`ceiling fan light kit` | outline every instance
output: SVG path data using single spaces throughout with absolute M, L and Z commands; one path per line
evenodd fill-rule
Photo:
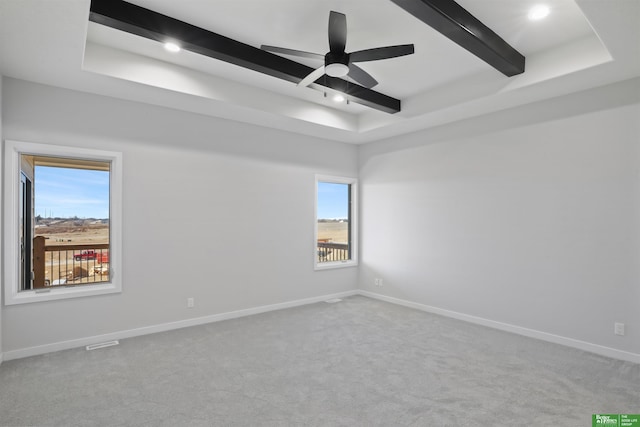
M 343 77 L 347 75 L 349 71 L 349 67 L 347 65 L 340 63 L 331 63 L 325 66 L 325 73 L 330 76 L 333 77 Z
M 165 46 L 168 50 L 176 52 L 182 49 L 240 66 L 318 90 L 329 90 L 342 93 L 347 102 L 352 101 L 365 106 L 391 114 L 399 112 L 401 101 L 371 89 L 379 83 L 375 78 L 355 63 L 389 59 L 413 54 L 415 50 L 413 44 L 380 47 L 345 53 L 347 34 L 346 15 L 330 10 L 328 30 L 329 51 L 326 55 L 266 45 L 257 48 L 221 35 L 122 0 L 91 0 L 89 20 L 93 22 L 163 43 L 175 39 L 174 46 Z M 453 0 L 390 0 L 399 6 L 508 76 L 512 76 L 524 72 L 524 57 Z M 317 60 L 323 64 L 315 69 L 281 56 L 282 54 Z M 345 76 L 353 81 L 344 80 Z

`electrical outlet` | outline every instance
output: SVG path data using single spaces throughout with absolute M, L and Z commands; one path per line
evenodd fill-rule
M 378 287 L 382 287 L 383 285 L 383 279 L 381 278 L 375 278 L 374 281 L 374 286 Z
M 187 308 L 194 308 L 195 302 L 193 297 L 189 297 L 191 298 L 187 298 Z
M 614 323 L 614 331 L 615 335 L 625 336 L 625 324 L 623 323 Z

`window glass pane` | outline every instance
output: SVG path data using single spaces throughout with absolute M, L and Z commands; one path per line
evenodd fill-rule
M 29 198 L 33 198 L 33 209 L 27 213 L 30 218 L 24 224 L 32 224 L 33 230 L 32 252 L 30 250 L 32 274 L 21 282 L 21 290 L 27 290 L 54 287 L 83 285 L 109 282 L 110 206 L 110 162 L 105 162 L 23 155 L 22 165 L 28 165 L 33 172 L 33 190 Z
M 318 263 L 351 260 L 350 202 L 351 184 L 326 182 L 319 181 L 317 191 L 317 225 Z

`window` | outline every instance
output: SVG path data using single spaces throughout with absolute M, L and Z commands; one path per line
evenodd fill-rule
M 357 179 L 323 176 L 316 176 L 316 207 L 315 238 L 316 244 L 314 255 L 316 269 L 324 269 L 357 265 Z
M 12 141 L 5 141 L 5 214 L 4 231 L 5 239 L 4 280 L 5 304 L 15 304 L 110 293 L 121 291 L 120 269 L 121 251 L 121 153 Z

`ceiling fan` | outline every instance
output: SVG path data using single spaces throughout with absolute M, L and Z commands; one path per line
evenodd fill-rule
M 355 64 L 357 62 L 373 61 L 409 55 L 414 53 L 414 45 L 410 44 L 381 47 L 357 51 L 349 53 L 345 52 L 347 32 L 346 16 L 340 12 L 330 11 L 328 27 L 329 52 L 324 55 L 309 52 L 265 45 L 260 48 L 270 52 L 320 60 L 324 60 L 324 64 L 299 81 L 298 86 L 307 86 L 321 77 L 325 74 L 332 77 L 342 77 L 347 76 L 363 86 L 369 88 L 375 87 L 378 83 L 371 75 Z

